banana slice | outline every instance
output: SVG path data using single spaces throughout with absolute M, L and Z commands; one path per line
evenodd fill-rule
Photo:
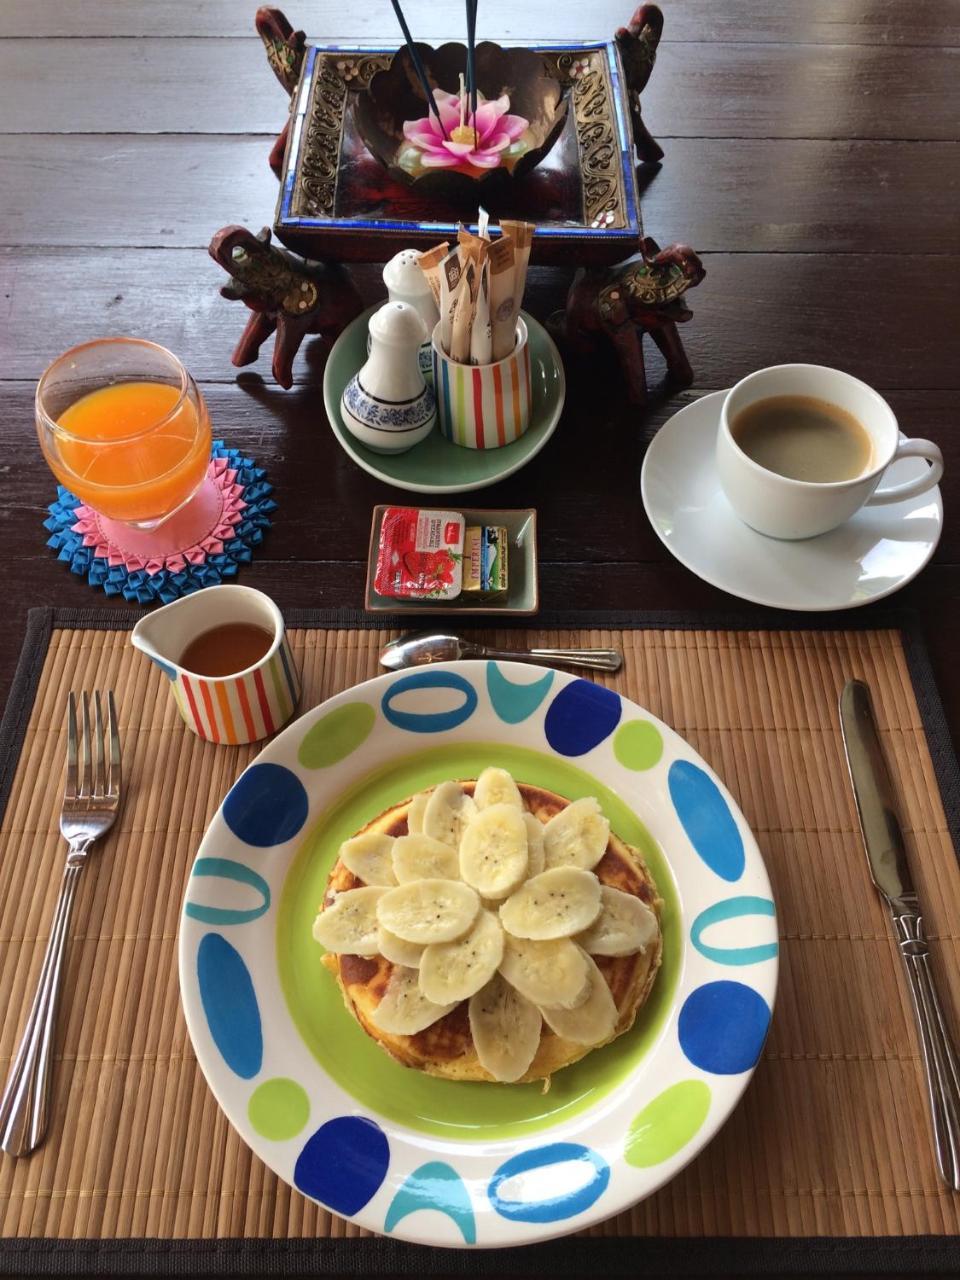
M 538 940 L 568 937 L 581 932 L 592 924 L 601 911 L 601 892 L 599 882 L 594 874 L 571 866 L 559 866 L 543 872 L 522 884 L 500 908 L 500 919 L 504 929 L 515 937 Z
M 456 850 L 449 845 L 422 834 L 415 834 L 398 837 L 393 844 L 392 867 L 396 882 L 403 883 L 423 879 L 459 879 L 459 860 Z
M 536 1055 L 540 1042 L 542 1019 L 539 1010 L 515 990 L 500 974 L 496 974 L 481 990 L 471 997 L 468 1008 L 469 1022 L 474 1046 L 481 1065 L 499 1082 L 515 1082 L 525 1073 Z
M 424 833 L 458 850 L 464 829 L 477 811 L 473 798 L 465 794 L 457 782 L 449 781 L 438 785 L 430 795 L 423 812 L 422 829 Z
M 568 938 L 540 941 L 518 939 L 507 934 L 499 972 L 523 996 L 540 1007 L 546 1005 L 572 1008 L 590 994 L 588 956 Z
M 526 812 L 522 815 L 527 829 L 528 845 L 528 862 L 527 877 L 531 878 L 541 873 L 545 868 L 544 826 L 532 813 Z
M 527 831 L 522 812 L 511 804 L 495 804 L 479 811 L 464 831 L 460 847 L 460 872 L 463 879 L 485 898 L 499 900 L 509 895 L 524 879 L 528 866 Z
M 488 767 L 479 775 L 474 792 L 474 798 L 477 808 L 481 810 L 495 804 L 510 804 L 522 810 L 523 806 L 521 796 L 513 777 L 506 770 L 496 767 Z
M 317 916 L 313 928 L 313 937 L 329 952 L 351 954 L 370 957 L 378 953 L 378 931 L 377 908 L 381 899 L 388 890 L 380 886 L 367 886 L 338 893 L 331 904 Z
M 602 974 L 592 958 L 581 952 L 589 968 L 589 990 L 586 1000 L 574 1009 L 540 1006 L 541 1014 L 550 1028 L 563 1039 L 585 1045 L 597 1045 L 609 1039 L 613 1034 L 616 1026 L 618 1011 L 610 990 Z
M 394 838 L 388 835 L 368 832 L 347 840 L 340 848 L 338 856 L 345 867 L 368 886 L 394 886 L 397 882 L 392 861 Z
M 593 924 L 575 939 L 588 953 L 595 955 L 620 956 L 641 952 L 656 939 L 660 928 L 656 913 L 638 897 L 606 885 L 600 888 L 601 910 Z
M 400 938 L 381 925 L 378 929 L 377 936 L 377 947 L 378 953 L 393 964 L 416 969 L 419 965 L 425 947 L 421 944 L 411 943 Z
M 592 797 L 585 797 L 570 804 L 547 823 L 544 829 L 546 868 L 569 865 L 591 870 L 600 861 L 606 849 L 610 831 L 609 821 L 602 814 L 598 801 Z
M 429 1027 L 456 1007 L 455 1003 L 443 1005 L 434 1004 L 421 993 L 418 983 L 418 971 L 412 968 L 397 967 L 393 971 L 380 1002 L 370 1018 L 378 1028 L 388 1034 L 403 1035 L 412 1035 Z
M 481 910 L 469 931 L 460 939 L 454 942 L 431 945 L 425 948 L 419 968 L 419 981 L 421 992 L 430 1000 L 438 1004 L 467 1000 L 483 987 L 497 971 L 504 950 L 504 933 L 496 916 L 487 911 Z
M 409 882 L 384 892 L 376 907 L 377 922 L 404 941 L 426 945 L 452 941 L 464 935 L 475 920 L 479 907 L 479 900 L 474 890 L 462 882 L 439 878 L 432 878 Z
M 407 813 L 407 823 L 408 833 L 412 835 L 422 833 L 424 813 L 432 791 L 423 791 L 415 795 L 410 802 Z

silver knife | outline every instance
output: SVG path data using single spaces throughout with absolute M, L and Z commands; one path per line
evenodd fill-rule
M 921 909 L 909 867 L 901 826 L 897 817 L 890 778 L 881 748 L 868 685 L 855 679 L 846 684 L 840 698 L 841 727 L 862 835 L 874 884 L 890 908 L 899 947 L 909 979 L 913 1007 L 921 1041 L 939 1172 L 946 1185 L 960 1191 L 960 1067 L 934 983 L 928 945 L 923 933 Z

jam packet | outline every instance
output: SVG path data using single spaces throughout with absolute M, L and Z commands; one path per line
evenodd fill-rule
M 381 595 L 396 598 L 450 600 L 461 594 L 465 521 L 462 515 L 451 511 L 397 507 L 389 507 L 384 512 L 380 531 L 377 563 L 374 581 L 375 590 Z

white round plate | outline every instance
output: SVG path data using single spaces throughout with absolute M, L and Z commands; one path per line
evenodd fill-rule
M 182 999 L 193 1047 L 216 1099 L 247 1144 L 279 1176 L 326 1207 L 368 1229 L 431 1245 L 492 1247 L 520 1245 L 575 1231 L 624 1209 L 661 1187 L 711 1139 L 743 1094 L 765 1040 L 777 984 L 777 930 L 768 877 L 757 845 L 729 793 L 689 745 L 646 711 L 609 689 L 564 673 L 519 664 L 472 661 L 383 675 L 331 698 L 285 729 L 235 783 L 203 840 L 188 884 L 178 943 Z M 664 963 L 633 1030 L 554 1076 L 550 1087 L 449 1082 L 403 1068 L 376 1046 L 346 1011 L 335 981 L 324 967 L 310 928 L 341 841 L 386 807 L 441 779 L 473 777 L 492 762 L 569 798 L 596 794 L 618 835 L 642 849 L 663 896 Z
M 845 524 L 817 538 L 785 542 L 758 534 L 737 517 L 721 490 L 714 463 L 714 449 L 724 391 L 708 394 L 669 419 L 650 443 L 642 467 L 641 490 L 644 507 L 656 533 L 674 556 L 701 579 L 741 599 L 771 607 L 801 611 L 828 611 L 862 606 L 891 594 L 910 582 L 930 560 L 942 535 L 943 511 L 939 487 L 906 502 L 863 509 Z M 898 483 L 924 473 L 928 464 L 921 459 L 904 459 L 888 469 L 884 483 Z

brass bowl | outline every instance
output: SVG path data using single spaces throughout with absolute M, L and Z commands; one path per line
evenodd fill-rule
M 415 173 L 400 160 L 412 147 L 403 134 L 403 123 L 428 116 L 429 108 L 406 45 L 395 54 L 389 68 L 374 75 L 367 89 L 356 95 L 353 108 L 356 128 L 369 151 L 383 164 L 393 178 L 427 196 L 463 205 L 475 213 L 478 201 L 490 206 L 494 199 L 502 200 L 518 180 L 535 168 L 550 151 L 565 126 L 569 90 L 540 54 L 525 48 L 506 49 L 492 42 L 481 42 L 475 48 L 477 91 L 486 101 L 508 95 L 511 114 L 525 117 L 530 124 L 522 136 L 527 148 L 510 162 L 476 174 L 452 169 L 422 169 Z M 436 49 L 419 42 L 416 47 L 432 89 L 457 94 L 460 74 L 465 74 L 467 51 L 462 43 L 447 43 Z

